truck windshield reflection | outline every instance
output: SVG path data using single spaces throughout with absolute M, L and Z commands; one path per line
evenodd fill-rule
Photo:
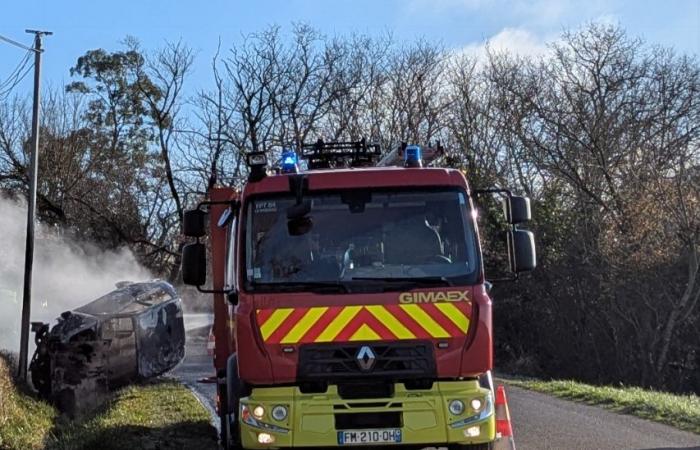
M 275 291 L 274 284 L 285 284 L 285 290 L 297 283 L 300 288 L 308 288 L 310 282 L 323 286 L 333 282 L 337 284 L 361 280 L 366 284 L 373 278 L 383 281 L 382 289 L 391 288 L 386 282 L 394 279 L 415 281 L 440 279 L 449 284 L 451 279 L 468 278 L 474 274 L 478 265 L 474 229 L 465 193 L 458 190 L 435 190 L 367 191 L 347 193 L 343 192 L 305 195 L 302 202 L 310 207 L 300 208 L 293 196 L 278 196 L 254 200 L 247 209 L 246 226 L 246 278 L 249 288 L 264 286 Z M 301 216 L 297 213 L 300 209 L 307 212 Z

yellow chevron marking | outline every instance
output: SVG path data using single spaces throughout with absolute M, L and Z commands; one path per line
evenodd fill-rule
M 316 339 L 315 342 L 331 342 L 347 325 L 357 314 L 362 308 L 362 306 L 349 306 L 342 309 L 341 313 L 337 316 Z
M 450 337 L 450 334 L 448 333 L 436 322 L 417 304 L 406 304 L 399 306 L 434 338 L 445 338 Z
M 261 333 L 263 338 L 263 340 L 267 340 L 274 332 L 285 320 L 294 310 L 294 308 L 281 308 L 275 310 L 265 323 L 260 326 Z
M 328 309 L 328 307 L 315 307 L 309 309 L 306 313 L 287 334 L 280 342 L 282 344 L 290 344 L 299 342 L 304 335 Z
M 469 325 L 469 319 L 464 312 L 459 309 L 458 307 L 451 303 L 435 303 L 435 306 L 448 318 L 461 330 L 465 332 L 465 334 L 468 329 Z
M 381 305 L 370 305 L 365 308 L 378 320 L 385 326 L 399 339 L 414 339 L 416 336 L 408 329 L 387 310 Z
M 366 324 L 363 324 L 349 339 L 349 341 L 362 341 L 377 340 L 381 340 L 381 338 L 371 327 Z

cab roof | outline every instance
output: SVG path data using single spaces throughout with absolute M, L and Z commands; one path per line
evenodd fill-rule
M 375 187 L 379 188 L 394 187 L 443 186 L 460 187 L 468 191 L 468 185 L 464 176 L 459 170 L 442 168 L 369 167 L 360 168 L 322 169 L 303 171 L 298 173 L 269 175 L 259 181 L 247 183 L 243 191 L 243 196 L 267 193 L 289 192 L 289 177 L 302 176 L 308 178 L 308 187 L 310 191 L 319 190 L 362 188 Z

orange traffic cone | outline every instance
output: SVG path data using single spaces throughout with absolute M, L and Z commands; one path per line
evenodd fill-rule
M 497 387 L 495 404 L 496 422 L 496 427 L 497 437 L 493 447 L 494 450 L 515 450 L 515 446 L 513 438 L 513 433 L 511 423 L 505 392 L 505 389 L 502 385 Z
M 213 356 L 215 352 L 215 336 L 213 332 L 213 326 L 210 331 L 207 343 L 207 352 L 209 356 Z M 208 377 L 204 377 L 197 380 L 199 383 L 212 384 L 216 383 L 217 379 L 216 374 Z

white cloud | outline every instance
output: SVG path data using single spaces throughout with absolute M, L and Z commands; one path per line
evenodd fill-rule
M 584 2 L 571 0 L 411 0 L 405 3 L 405 11 L 409 14 L 415 16 L 442 16 L 467 13 L 478 22 L 478 18 L 482 18 L 490 22 L 494 21 L 532 28 L 561 30 L 562 27 L 570 27 L 595 18 L 609 16 L 620 0 L 588 0 Z
M 500 32 L 493 36 L 482 42 L 468 44 L 457 51 L 460 54 L 466 55 L 481 61 L 486 57 L 487 47 L 491 52 L 502 53 L 506 52 L 515 55 L 526 57 L 537 57 L 545 54 L 548 50 L 547 43 L 551 42 L 523 28 L 504 28 Z
M 505 19 L 517 19 L 531 24 L 544 25 L 558 24 L 565 15 L 574 9 L 571 0 L 411 0 L 406 7 L 408 12 L 416 15 L 433 14 L 441 15 L 468 12 L 475 13 L 489 17 L 499 17 Z

